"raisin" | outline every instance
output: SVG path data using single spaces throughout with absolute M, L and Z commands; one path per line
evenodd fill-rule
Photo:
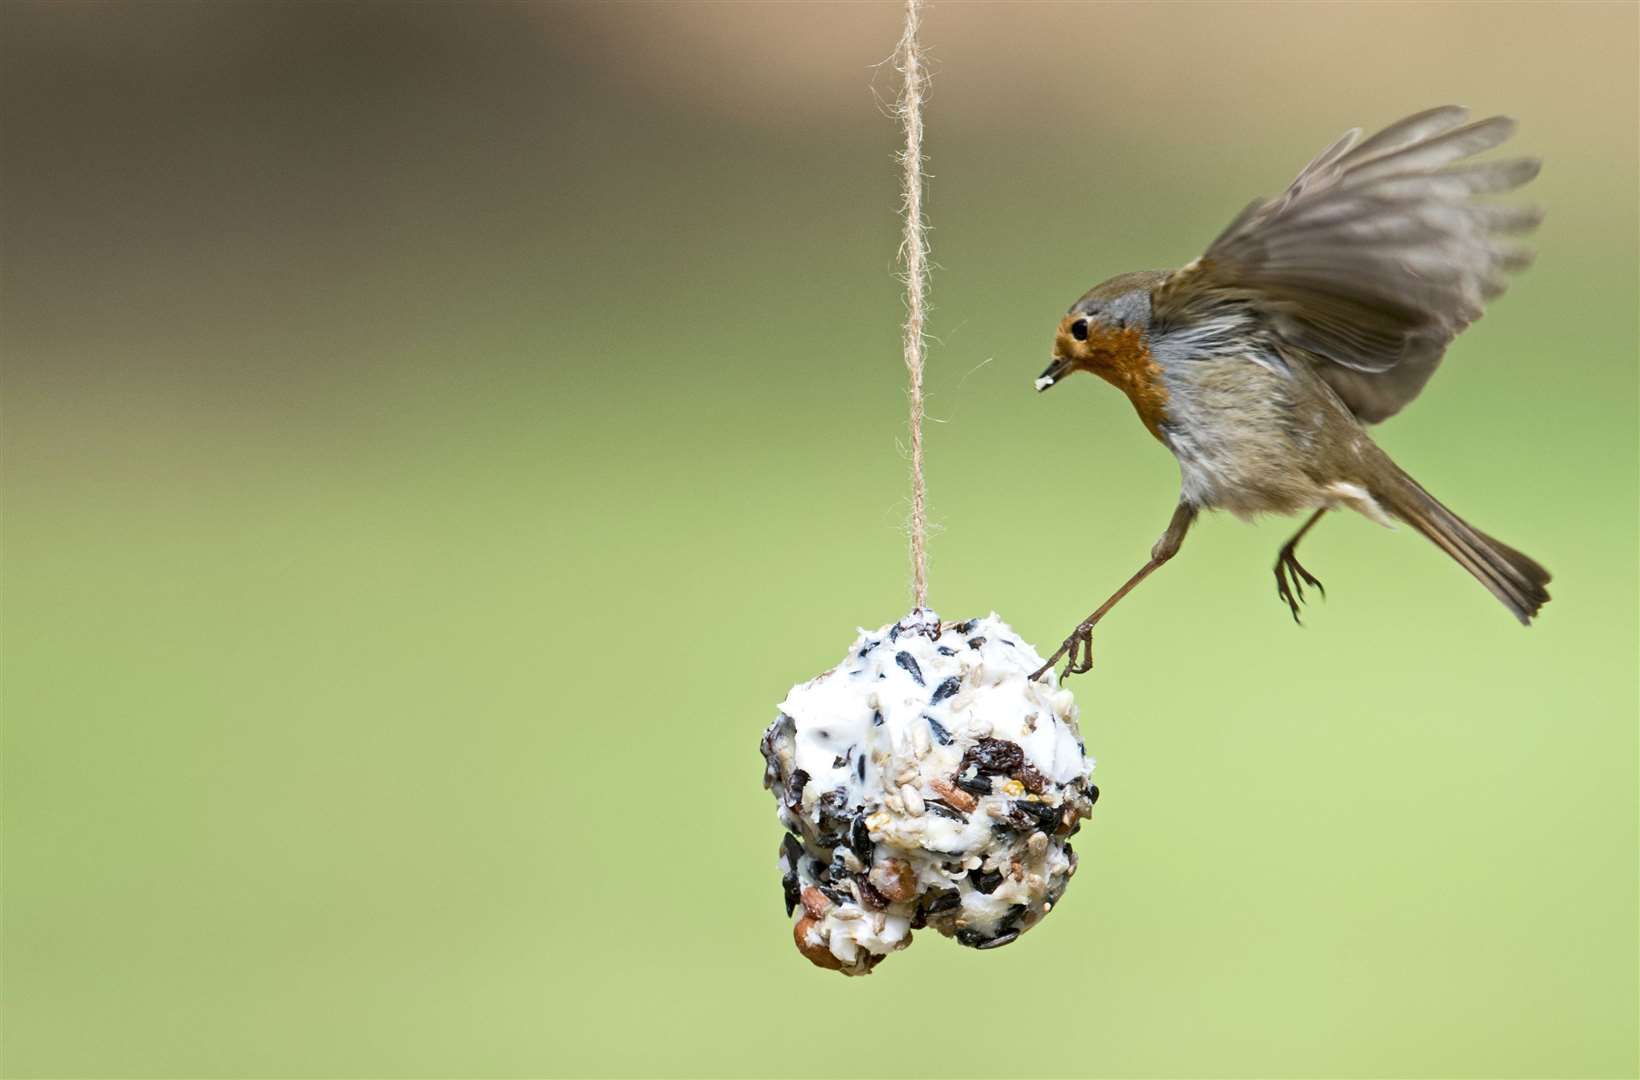
M 890 903 L 887 898 L 868 881 L 863 874 L 855 878 L 855 883 L 859 890 L 862 905 L 870 910 L 879 911 L 886 909 Z
M 827 792 L 820 797 L 817 804 L 823 814 L 836 815 L 841 814 L 847 803 L 847 790 L 841 786 Z
M 918 663 L 908 652 L 901 651 L 896 654 L 896 663 L 908 673 L 920 687 L 926 685 Z
M 977 620 L 968 620 L 955 624 L 950 628 L 959 635 L 964 635 L 970 632 L 973 628 Z
M 1016 744 L 1006 740 L 987 737 L 978 740 L 965 753 L 961 763 L 964 770 L 971 765 L 981 774 L 1011 774 L 1018 770 L 1023 763 L 1023 750 Z
M 1020 766 L 1017 774 L 1024 787 L 1033 794 L 1040 794 L 1047 788 L 1047 780 L 1035 767 L 1028 762 L 1023 762 Z

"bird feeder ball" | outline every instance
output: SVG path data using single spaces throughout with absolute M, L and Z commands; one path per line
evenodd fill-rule
M 989 949 L 1006 945 L 1040 922 L 1058 902 L 1078 864 L 1070 841 L 1098 798 L 1071 694 L 1049 673 L 1044 682 L 1030 679 L 1043 660 L 996 615 L 952 624 L 921 608 L 899 622 L 860 635 L 839 665 L 791 690 L 762 738 L 766 786 L 775 796 L 786 834 L 778 860 L 797 947 L 814 965 L 852 975 L 866 975 L 885 955 L 910 945 L 913 931 L 928 926 L 970 948 Z

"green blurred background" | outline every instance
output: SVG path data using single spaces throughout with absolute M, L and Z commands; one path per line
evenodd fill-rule
M 1114 391 L 1088 378 L 1042 398 L 1029 391 L 1065 305 L 1110 273 L 1188 261 L 1251 196 L 1272 193 L 1337 132 L 1452 99 L 1521 118 L 1520 150 L 1542 154 L 1540 261 L 1453 350 L 1426 394 L 1380 438 L 1429 489 L 1555 571 L 1554 602 L 1529 632 L 1427 542 L 1338 515 L 1305 544 L 1330 593 L 1299 630 L 1275 597 L 1269 565 L 1293 523 L 1207 519 L 1175 562 L 1108 620 L 1094 673 L 1075 682 L 1104 800 L 1078 843 L 1083 871 L 1055 916 L 1011 949 L 981 955 L 928 935 L 862 982 L 814 970 L 793 951 L 774 864 L 779 835 L 756 742 L 784 692 L 908 606 L 893 122 L 895 5 L 35 4 L 7 0 L 3 11 L 4 679 L 4 1072 L 19 1077 L 696 1075 L 1633 1076 L 1637 1072 L 1637 8 L 1633 5 L 934 5 L 925 26 L 937 74 L 928 119 L 935 260 L 930 456 L 933 604 L 949 618 L 995 610 L 1046 647 L 1141 562 L 1174 503 L 1177 469 Z

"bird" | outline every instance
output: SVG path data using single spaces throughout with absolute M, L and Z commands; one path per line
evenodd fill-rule
M 1448 105 L 1411 115 L 1364 139 L 1359 128 L 1346 132 L 1307 164 L 1280 196 L 1251 202 L 1196 259 L 1179 269 L 1122 273 L 1092 288 L 1073 304 L 1057 326 L 1050 363 L 1034 385 L 1045 392 L 1076 372 L 1091 372 L 1126 393 L 1144 427 L 1176 456 L 1182 480 L 1176 509 L 1145 565 L 1070 634 L 1034 677 L 1066 658 L 1065 678 L 1092 668 L 1092 629 L 1130 590 L 1175 556 L 1201 510 L 1225 510 L 1245 520 L 1266 514 L 1309 515 L 1279 551 L 1274 567 L 1278 595 L 1298 622 L 1306 585 L 1326 595 L 1320 581 L 1297 559 L 1296 546 L 1331 509 L 1349 508 L 1380 524 L 1404 523 L 1432 541 L 1494 594 L 1522 624 L 1529 624 L 1546 601 L 1550 575 L 1538 562 L 1470 525 L 1401 469 L 1367 432 L 1418 397 L 1453 340 L 1533 257 L 1510 238 L 1530 233 L 1543 220 L 1540 208 L 1479 199 L 1520 188 L 1537 176 L 1542 162 L 1530 157 L 1471 161 L 1509 140 L 1517 125 L 1505 115 L 1472 121 L 1464 107 Z

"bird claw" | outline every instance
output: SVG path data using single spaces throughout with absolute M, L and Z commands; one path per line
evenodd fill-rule
M 1307 602 L 1304 592 L 1304 584 L 1313 587 L 1325 599 L 1325 590 L 1320 580 L 1313 575 L 1297 560 L 1294 548 L 1289 544 L 1281 549 L 1274 571 L 1277 583 L 1277 596 L 1289 606 L 1296 624 L 1303 626 L 1300 614 L 1300 605 Z
M 1092 669 L 1092 659 L 1091 624 L 1079 624 L 1048 661 L 1029 676 L 1033 680 L 1039 680 L 1063 656 L 1066 660 L 1066 666 L 1060 677 L 1061 682 L 1074 674 L 1086 673 Z

